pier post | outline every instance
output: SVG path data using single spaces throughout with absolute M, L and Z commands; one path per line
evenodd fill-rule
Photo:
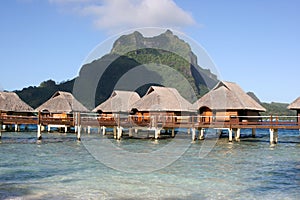
M 232 142 L 233 135 L 233 131 L 230 127 L 230 129 L 228 129 L 229 135 L 229 142 Z
M 75 127 L 77 127 L 77 140 L 80 141 L 81 141 L 81 116 L 80 112 L 79 112 L 75 114 L 75 119 L 76 123 L 75 121 Z
M 157 140 L 160 136 L 160 131 L 162 131 L 158 128 L 155 128 L 155 139 Z
M 42 139 L 41 128 L 41 124 L 38 124 L 37 127 L 37 140 L 41 140 Z
M 199 140 L 204 140 L 205 139 L 204 134 L 204 129 L 202 128 L 200 128 L 200 131 Z
M 239 128 L 235 130 L 235 139 L 236 141 L 240 141 L 240 133 L 241 129 Z
M 65 126 L 65 131 L 63 132 L 67 133 L 68 128 L 69 127 Z
M 89 126 L 87 127 L 88 131 L 87 131 L 89 135 L 91 132 L 91 126 Z
M 196 139 L 196 129 L 194 128 L 192 128 L 192 141 L 195 141 Z
M 273 144 L 277 144 L 278 142 L 278 129 L 270 129 L 270 144 L 272 145 Z
M 18 124 L 15 124 L 15 128 L 14 126 L 15 130 L 15 132 L 18 132 L 19 131 L 19 127 Z
M 133 137 L 133 129 L 131 128 L 129 128 L 129 137 Z
M 114 139 L 117 139 L 117 127 L 115 126 L 114 125 L 113 130 Z
M 122 127 L 117 127 L 117 140 L 120 140 L 122 136 Z
M 254 128 L 252 128 L 252 137 L 255 138 L 256 136 L 256 129 Z
M 106 135 L 106 127 L 104 126 L 102 126 L 102 132 L 103 136 Z
M 77 140 L 80 141 L 81 141 L 81 125 L 78 125 L 77 130 Z
M 173 137 L 174 139 L 175 135 L 175 128 L 172 128 L 172 133 L 171 137 Z
M 51 126 L 49 124 L 48 126 L 48 132 L 52 131 L 51 130 Z M 76 128 L 75 131 L 76 132 L 77 132 Z

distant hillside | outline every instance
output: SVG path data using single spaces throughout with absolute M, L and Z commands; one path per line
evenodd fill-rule
M 263 113 L 262 114 L 262 115 L 269 116 L 271 115 L 276 116 L 292 116 L 296 115 L 296 111 L 287 109 L 287 106 L 290 104 L 274 102 L 269 103 L 261 102 L 257 96 L 252 92 L 248 92 L 247 94 L 252 97 L 255 101 L 261 104 L 267 111 Z
M 64 83 L 57 84 L 51 80 L 43 82 L 40 86 L 25 88 L 20 91 L 16 91 L 21 98 L 30 105 L 35 108 L 50 98 L 55 91 L 59 90 L 73 92 L 77 99 L 83 103 L 87 108 L 91 109 L 106 100 L 110 95 L 114 89 L 129 89 L 137 91 L 142 97 L 145 93 L 150 85 L 160 85 L 176 87 L 184 97 L 191 101 L 194 101 L 206 92 L 218 82 L 217 77 L 208 70 L 200 68 L 197 63 L 197 58 L 191 50 L 189 44 L 175 36 L 170 30 L 155 37 L 146 38 L 138 32 L 122 36 L 114 42 L 112 50 L 106 55 L 90 63 L 86 64 L 82 67 L 78 77 Z M 126 84 L 119 84 L 120 79 L 134 69 L 139 69 L 137 75 L 129 79 Z M 136 83 L 142 83 L 135 88 L 134 88 Z M 175 77 L 171 70 L 176 71 Z M 74 92 L 73 88 L 74 83 L 76 87 Z M 196 96 L 192 93 L 196 92 Z
M 74 81 L 74 80 L 63 82 L 59 84 L 57 84 L 52 80 L 48 80 L 43 82 L 38 86 L 25 88 L 24 89 L 20 91 L 16 91 L 16 92 L 20 97 L 22 99 L 33 108 L 36 108 L 43 103 L 49 99 L 55 92 L 59 90 L 63 91 L 72 92 Z
M 268 111 L 264 113 L 264 115 L 283 116 L 294 116 L 296 115 L 296 111 L 287 109 L 287 106 L 290 104 L 284 103 L 273 102 L 269 103 L 262 103 L 262 106 L 266 108 L 267 110 Z

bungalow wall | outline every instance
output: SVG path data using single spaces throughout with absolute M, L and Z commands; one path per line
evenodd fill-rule
M 253 116 L 260 116 L 259 112 L 258 111 L 246 110 L 215 110 L 213 111 L 206 107 L 199 109 L 199 122 L 205 123 L 209 123 L 214 121 L 219 122 L 229 122 L 229 121 L 238 123 L 239 122 L 256 122 L 260 120 L 260 117 L 250 117 Z M 299 112 L 299 120 L 300 118 L 300 110 Z
M 175 112 L 151 112 L 145 111 L 147 112 L 142 112 L 138 111 L 132 116 L 132 120 L 139 123 L 146 122 L 150 122 L 152 117 L 156 117 L 158 123 L 159 122 L 165 122 L 169 123 L 176 122 L 177 118 L 176 120 L 175 116 L 182 116 Z

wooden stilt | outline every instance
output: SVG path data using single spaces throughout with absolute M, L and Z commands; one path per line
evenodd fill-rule
M 81 125 L 78 125 L 77 130 L 77 140 L 80 141 L 81 141 Z
M 270 144 L 274 144 L 274 129 L 269 129 L 270 135 Z
M 172 133 L 171 137 L 175 137 L 175 130 L 176 129 L 172 128 Z
M 51 126 L 49 124 L 48 126 L 48 132 L 52 131 L 51 130 Z M 75 131 L 76 132 L 77 132 L 76 128 Z M 76 125 L 76 127 L 77 127 L 77 126 Z
M 236 141 L 240 141 L 240 133 L 241 129 L 239 128 L 235 130 L 235 139 Z
M 18 132 L 18 124 L 15 124 L 14 129 L 15 127 L 15 132 Z
M 232 142 L 233 134 L 233 130 L 232 129 L 228 129 L 229 133 L 229 142 Z
M 202 128 L 200 128 L 200 131 L 199 140 L 204 140 L 205 139 L 204 134 L 204 129 Z
M 255 138 L 256 136 L 256 129 L 254 128 L 252 128 L 252 137 Z
M 155 128 L 155 139 L 158 139 L 160 136 L 160 131 L 162 131 L 158 128 Z
M 68 129 L 68 128 L 69 127 L 65 126 L 64 132 L 67 133 Z
M 117 140 L 120 140 L 122 136 L 122 127 L 117 127 Z
M 114 139 L 117 139 L 117 127 L 115 126 L 114 125 L 113 130 Z
M 42 138 L 41 130 L 41 126 L 39 123 L 37 126 L 37 140 L 41 140 Z
M 91 126 L 89 126 L 87 127 L 88 131 L 87 131 L 89 135 L 91 132 Z
M 195 141 L 196 139 L 196 129 L 194 128 L 192 128 L 192 141 Z
M 104 126 L 102 126 L 102 132 L 103 136 L 106 135 L 106 127 Z
M 135 128 L 135 134 L 138 134 L 138 130 L 139 129 Z
M 270 129 L 270 144 L 272 145 L 273 144 L 277 144 L 278 142 L 278 129 Z

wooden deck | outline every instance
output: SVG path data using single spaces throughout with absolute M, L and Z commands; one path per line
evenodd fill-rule
M 98 128 L 105 127 L 110 127 L 115 129 L 114 133 L 119 140 L 122 136 L 122 130 L 120 127 L 129 129 L 133 128 L 138 129 L 144 129 L 155 130 L 156 133 L 155 138 L 159 137 L 160 130 L 165 129 L 171 129 L 174 133 L 174 129 L 179 128 L 185 128 L 189 130 L 191 129 L 195 137 L 195 130 L 201 130 L 210 128 L 213 129 L 226 129 L 230 131 L 236 131 L 242 129 L 269 129 L 271 133 L 275 129 L 275 133 L 280 129 L 290 129 L 288 130 L 296 129 L 300 130 L 300 123 L 297 122 L 297 116 L 252 116 L 247 118 L 247 116 L 238 116 L 244 120 L 240 120 L 235 116 L 231 120 L 223 122 L 216 120 L 208 123 L 207 120 L 203 120 L 203 116 L 177 116 L 170 118 L 170 116 L 152 116 L 146 119 L 140 118 L 138 116 L 128 115 L 120 115 L 116 114 L 114 118 L 110 117 L 108 118 L 100 116 L 94 113 L 74 113 L 74 117 L 63 118 L 45 117 L 39 114 L 36 116 L 0 116 L 0 125 L 37 125 L 38 127 L 52 125 L 71 127 L 75 127 L 78 131 L 78 139 L 80 139 L 80 131 L 82 127 L 94 127 Z M 250 119 L 259 119 L 257 122 Z M 38 130 L 40 138 L 41 136 L 41 131 Z

